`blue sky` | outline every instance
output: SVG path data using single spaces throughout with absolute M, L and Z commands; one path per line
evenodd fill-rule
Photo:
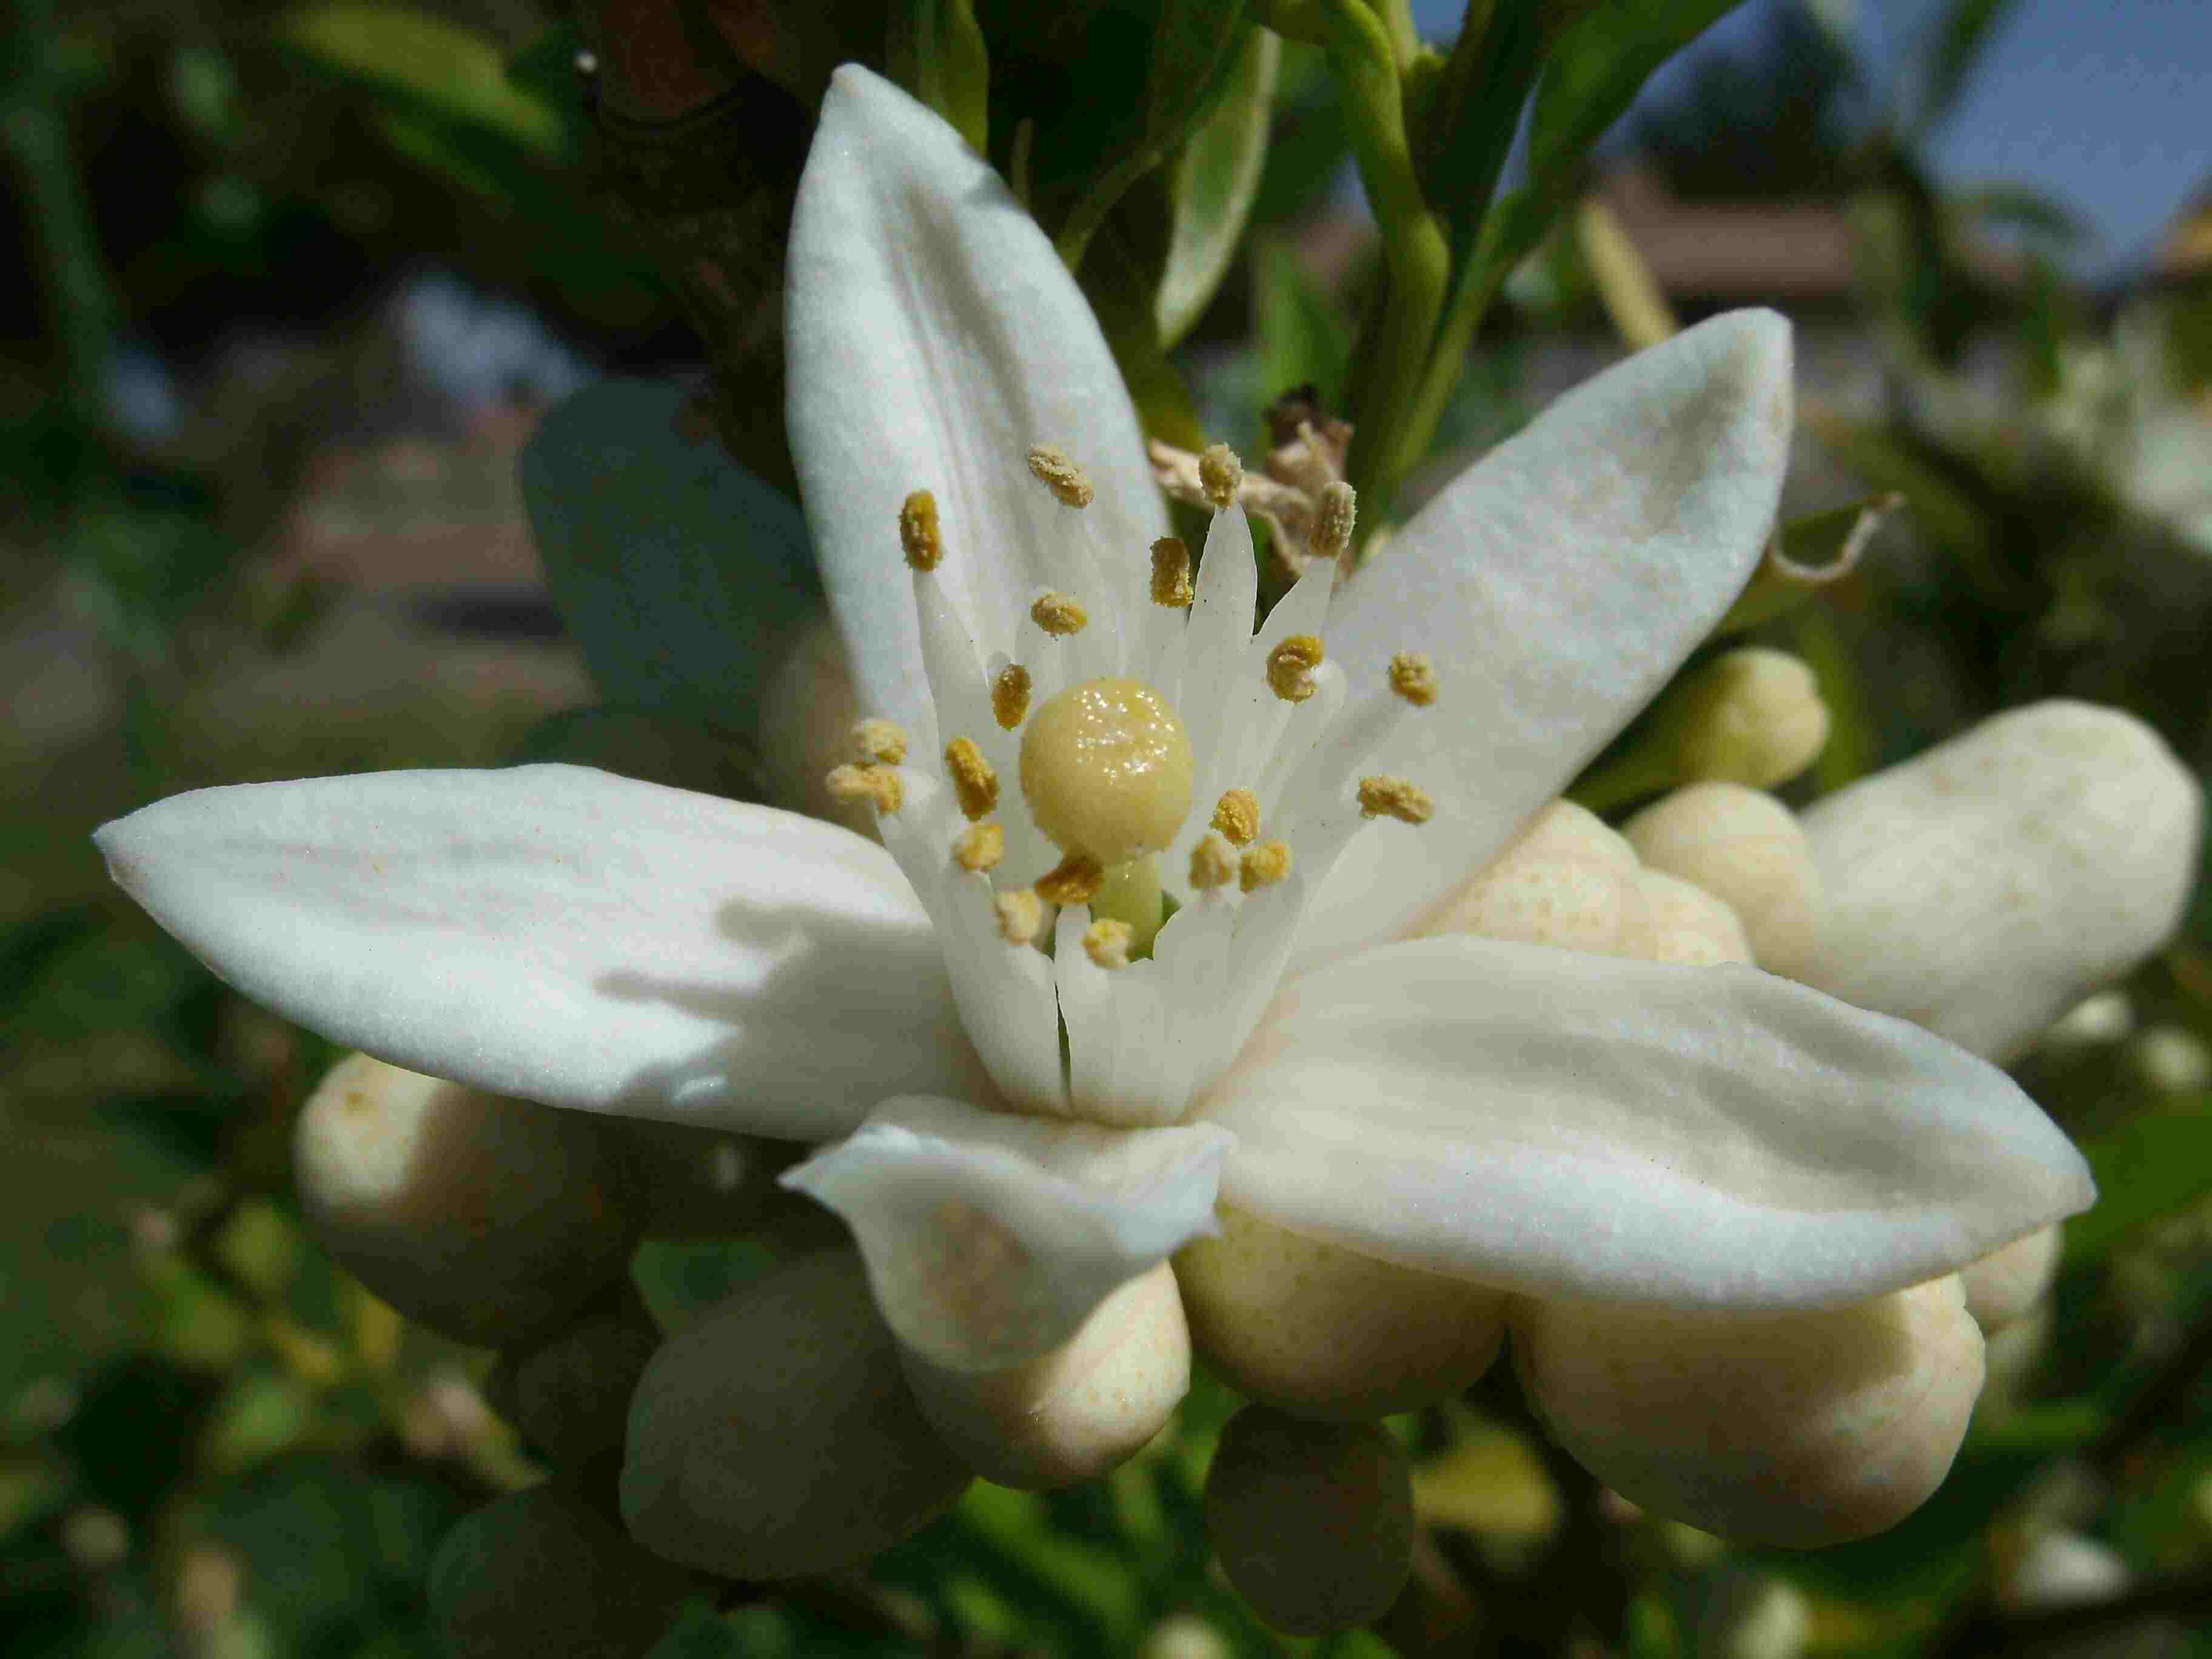
M 2212 5 L 2206 0 L 2021 0 L 1985 53 L 1961 103 L 1933 139 L 1934 157 L 1945 177 L 1960 185 L 2002 179 L 2033 185 L 2085 218 L 2097 237 L 2083 261 L 2092 270 L 2109 270 L 2143 258 L 2173 212 L 2212 179 Z M 1828 9 L 1855 13 L 1859 49 L 1881 85 L 1889 82 L 1942 5 L 1942 0 L 1859 0 Z M 1748 0 L 1705 38 L 1717 42 L 1753 32 L 1758 12 L 1796 0 Z M 1462 9 L 1456 0 L 1413 0 L 1424 31 L 1449 36 Z

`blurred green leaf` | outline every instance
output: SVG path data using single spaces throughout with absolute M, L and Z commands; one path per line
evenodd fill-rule
M 1182 144 L 1206 117 L 1236 71 L 1250 25 L 1245 19 L 1246 0 L 1160 0 L 1152 27 L 1152 56 L 1146 77 L 1145 130 L 1148 145 L 1164 157 Z
M 550 154 L 566 137 L 560 114 L 537 94 L 510 78 L 496 46 L 472 29 L 426 12 L 368 0 L 325 0 L 289 12 L 275 27 L 276 39 L 333 72 L 414 96 L 433 110 L 488 129 L 529 149 Z
M 748 716 L 747 708 L 722 709 L 672 701 L 653 708 L 604 706 L 562 711 L 544 719 L 528 732 L 513 758 L 520 762 L 555 762 L 584 765 L 641 780 L 734 799 L 757 800 L 763 794 L 751 737 L 730 731 L 722 721 Z
M 2196 1203 L 2212 1191 L 2212 1091 L 2199 1091 L 2159 1109 L 2140 1111 L 2082 1146 L 2099 1187 L 2097 1206 L 2065 1224 L 2065 1261 L 2070 1264 L 2097 1260 L 2136 1230 Z
M 236 1375 L 215 1407 L 198 1443 L 198 1455 L 211 1471 L 231 1477 L 297 1444 L 315 1425 L 315 1403 L 313 1393 L 296 1380 L 280 1371 L 254 1369 Z
M 678 1332 L 773 1267 L 776 1257 L 766 1246 L 750 1240 L 694 1241 L 653 1239 L 641 1244 L 633 1261 L 632 1275 L 647 1310 L 665 1331 Z
M 1255 325 L 1262 397 L 1269 400 L 1304 384 L 1316 386 L 1324 404 L 1336 406 L 1346 386 L 1352 346 L 1351 325 L 1332 301 L 1311 279 L 1294 250 L 1279 239 L 1267 238 L 1255 242 L 1252 261 Z
M 1351 156 L 1351 142 L 1343 105 L 1321 48 L 1303 42 L 1285 41 L 1281 44 L 1273 118 L 1252 216 L 1255 223 L 1272 226 L 1303 216 L 1334 189 Z
M 1168 188 L 1174 214 L 1166 263 L 1153 303 L 1158 335 L 1163 348 L 1172 348 L 1195 325 L 1231 264 L 1260 185 L 1282 42 L 1272 31 L 1255 28 L 1235 58 L 1218 103 L 1206 120 L 1193 132 L 1171 170 Z
M 579 53 L 585 49 L 581 32 L 574 21 L 555 22 L 508 57 L 502 69 L 507 81 L 538 105 L 558 114 L 570 143 L 580 142 L 589 129 L 592 115 L 586 78 L 578 70 Z
M 972 0 L 906 0 L 890 8 L 886 52 L 887 68 L 894 79 L 949 123 L 977 154 L 988 154 L 990 66 L 988 45 L 975 15 Z

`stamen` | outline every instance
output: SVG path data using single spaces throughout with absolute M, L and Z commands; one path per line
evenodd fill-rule
M 1309 700 L 1317 689 L 1314 673 L 1324 659 L 1323 641 L 1317 635 L 1295 634 L 1282 640 L 1269 654 L 1266 665 L 1266 678 L 1272 690 L 1281 700 L 1295 703 Z
M 1243 468 L 1240 458 L 1225 444 L 1215 444 L 1204 450 L 1199 459 L 1200 483 L 1208 501 L 1217 510 L 1225 510 L 1236 498 L 1243 479 Z
M 963 814 L 971 821 L 983 818 L 996 807 L 999 787 L 997 775 L 976 744 L 967 737 L 956 737 L 946 745 L 943 757 Z
M 1291 849 L 1280 840 L 1268 840 L 1246 852 L 1240 860 L 1239 876 L 1241 891 L 1249 894 L 1261 888 L 1275 884 L 1285 879 L 1291 872 L 1292 859 Z
M 1340 560 L 1351 547 L 1356 524 L 1356 495 L 1351 485 L 1340 480 L 1323 484 L 1318 495 L 1316 515 L 1310 539 L 1310 547 L 1316 558 Z
M 1088 624 L 1087 612 L 1079 602 L 1069 595 L 1048 592 L 1033 602 L 1030 613 L 1033 621 L 1047 633 L 1056 637 L 1071 635 L 1082 630 Z
M 1426 653 L 1408 652 L 1394 654 L 1389 665 L 1389 679 L 1392 691 L 1405 702 L 1415 707 L 1426 708 L 1434 703 L 1439 690 L 1440 679 L 1431 659 Z
M 1056 905 L 1067 906 L 1087 903 L 1096 896 L 1104 881 L 1104 868 L 1098 860 L 1081 853 L 1071 853 L 1035 884 L 1035 892 L 1042 898 Z
M 903 802 L 902 785 L 896 769 L 890 766 L 842 764 L 828 774 L 827 787 L 833 798 L 841 800 L 870 800 L 879 813 L 898 812 Z
M 1252 791 L 1234 787 L 1220 795 L 1210 823 L 1211 828 L 1220 832 L 1232 845 L 1241 848 L 1249 845 L 1257 836 L 1261 812 L 1259 801 Z
M 1036 939 L 1043 925 L 1043 905 L 1036 891 L 1027 889 L 995 894 L 994 901 L 1000 938 L 1011 945 L 1028 945 Z
M 1002 860 L 1005 848 L 1004 827 L 995 822 L 973 823 L 957 836 L 953 844 L 953 860 L 963 869 L 970 872 L 984 872 L 994 868 Z
M 906 758 L 908 740 L 906 732 L 892 720 L 872 716 L 855 724 L 851 733 L 854 753 L 860 764 L 898 765 Z
M 1169 536 L 1152 543 L 1151 597 L 1153 604 L 1176 608 L 1188 607 L 1195 599 L 1194 588 L 1191 577 L 1192 564 L 1187 544 L 1179 538 Z
M 1011 731 L 1018 727 L 1027 714 L 1032 687 L 1031 675 L 1024 665 L 1014 662 L 1000 671 L 993 682 L 991 697 L 994 717 L 1002 729 Z
M 941 562 L 943 550 L 937 507 L 933 495 L 927 490 L 915 490 L 906 496 L 899 514 L 899 536 L 907 562 L 915 570 L 926 572 L 934 570 Z
M 1093 963 L 1102 969 L 1110 970 L 1123 969 L 1129 965 L 1129 951 L 1132 946 L 1132 930 L 1127 923 L 1112 919 L 1093 921 L 1082 936 L 1082 947 Z
M 1224 886 L 1238 874 L 1238 864 L 1236 856 L 1219 836 L 1210 834 L 1201 838 L 1192 848 L 1188 869 L 1189 884 L 1195 890 L 1205 892 Z
M 1363 816 L 1370 818 L 1387 816 L 1415 826 L 1427 822 L 1433 816 L 1434 803 L 1425 791 L 1405 778 L 1389 775 L 1374 775 L 1361 779 L 1357 794 Z
M 1027 464 L 1033 476 L 1042 482 L 1061 504 L 1074 508 L 1086 507 L 1093 499 L 1094 490 L 1085 473 L 1064 451 L 1053 445 L 1036 445 L 1027 451 Z

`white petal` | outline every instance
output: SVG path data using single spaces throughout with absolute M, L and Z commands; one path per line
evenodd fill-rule
M 1814 805 L 1802 819 L 1825 890 L 1815 949 L 1798 977 L 1845 1000 L 1913 1020 L 1977 1053 L 2002 1060 L 2016 1055 L 2081 997 L 2127 972 L 2177 927 L 2197 862 L 2200 792 L 2158 736 L 2129 714 L 2055 700 L 1998 716 L 1907 763 L 1888 769 Z
M 1016 651 L 1019 621 L 1037 586 L 1075 592 L 1108 636 L 1143 615 L 1151 542 L 1167 532 L 1129 398 L 1090 309 L 1045 236 L 992 171 L 939 118 L 887 82 L 854 65 L 839 70 L 827 94 L 795 209 L 788 258 L 789 428 L 812 532 L 833 608 L 853 648 L 866 705 L 908 726 L 926 753 L 939 740 L 923 684 L 919 641 L 895 532 L 898 507 L 908 490 L 929 489 L 939 507 L 946 556 L 938 573 L 983 653 Z M 1090 473 L 1097 498 L 1081 512 L 1060 507 L 1026 471 L 1025 452 L 1039 442 L 1060 445 Z M 1111 570 L 1096 573 L 1093 546 Z
M 416 1071 L 552 1104 L 815 1139 L 846 1132 L 885 1095 L 920 1087 L 976 1086 L 982 1071 L 962 1031 L 931 927 L 886 853 L 854 835 L 814 820 L 568 766 L 396 773 L 203 790 L 167 799 L 104 827 L 96 836 L 117 882 L 217 973 L 255 1000 L 331 1038 Z
M 1215 1190 L 1231 1137 L 1208 1126 L 1126 1131 L 984 1112 L 948 1099 L 913 1097 L 888 1102 L 855 1135 L 785 1174 L 784 1182 L 836 1210 L 853 1227 L 885 1318 L 905 1345 L 929 1361 L 957 1370 L 983 1370 L 1018 1364 L 1065 1342 L 1106 1295 L 1193 1238 L 1212 1232 Z
M 2094 1195 L 2086 1167 L 2063 1135 L 2002 1073 L 1911 1025 L 1860 1012 L 1749 968 L 1662 965 L 1454 936 L 1388 947 L 1311 973 L 1286 988 L 1201 1115 L 1238 1136 L 1222 1186 L 1224 1200 L 1291 1230 L 1394 1261 L 1527 1292 L 1698 1309 L 1786 1310 L 1839 1305 L 1942 1274 L 2031 1228 L 2085 1206 Z
M 1365 835 L 1347 854 L 1300 943 L 1300 964 L 1408 933 L 1427 909 L 1476 871 L 1648 701 L 1726 610 L 1753 568 L 1772 523 L 1792 423 L 1789 325 L 1773 313 L 1752 310 L 1716 319 L 1642 353 L 1558 401 L 1527 430 L 1498 448 L 1427 506 L 1338 599 L 1327 641 L 1358 695 L 1381 684 L 1394 652 L 1427 651 L 1442 674 L 1437 704 L 1395 725 L 1389 741 L 1360 770 L 1410 776 L 1436 799 L 1436 817 L 1416 834 Z

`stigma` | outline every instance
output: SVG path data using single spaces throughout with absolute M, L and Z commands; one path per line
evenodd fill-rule
M 1031 714 L 1021 743 L 1019 766 L 1021 790 L 1037 828 L 1066 854 L 1084 855 L 1108 867 L 1163 850 L 1174 841 L 1191 806 L 1194 769 L 1191 746 L 1181 720 L 1158 691 L 1136 679 L 1114 678 L 1088 680 L 1055 694 Z

